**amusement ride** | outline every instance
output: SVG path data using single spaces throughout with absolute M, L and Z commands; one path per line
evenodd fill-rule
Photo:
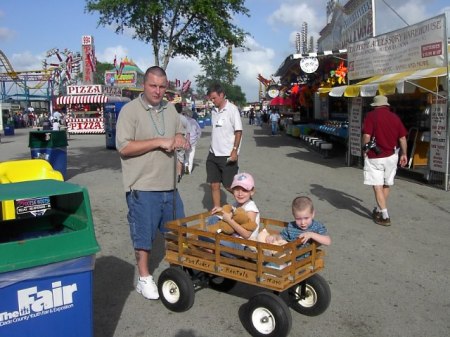
M 42 60 L 42 69 L 38 70 L 32 70 L 16 71 L 4 53 L 0 49 L 0 100 L 6 102 L 21 102 L 25 101 L 29 106 L 31 101 L 50 101 L 53 97 L 61 92 L 62 86 L 76 83 L 79 76 L 82 57 L 79 53 L 74 53 L 67 49 L 61 50 L 54 48 L 47 51 L 45 59 Z

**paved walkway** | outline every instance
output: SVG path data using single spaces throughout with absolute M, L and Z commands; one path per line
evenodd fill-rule
M 374 203 L 371 188 L 362 185 L 362 169 L 345 167 L 343 158 L 326 159 L 302 147 L 299 140 L 286 136 L 271 137 L 269 129 L 250 126 L 244 120 L 245 128 L 240 163 L 241 171 L 252 172 L 256 181 L 256 201 L 264 217 L 291 220 L 290 203 L 295 196 L 303 194 L 310 196 L 315 202 L 317 218 L 327 225 L 333 241 L 331 246 L 327 248 L 326 267 L 322 274 L 330 283 L 332 298 L 330 308 L 319 317 L 306 317 L 292 311 L 293 321 L 291 336 L 356 336 L 444 336 L 449 334 L 450 276 L 450 193 L 414 182 L 398 179 L 391 195 L 390 208 L 392 226 L 387 228 L 374 225 L 369 215 Z M 126 206 L 123 193 L 119 158 L 115 151 L 105 149 L 105 135 L 73 135 L 69 141 L 68 152 L 68 181 L 88 187 L 97 237 L 102 249 L 98 255 L 94 275 L 94 323 L 95 337 L 132 337 L 171 336 L 176 337 L 247 336 L 246 332 L 239 321 L 238 308 L 259 289 L 240 284 L 228 294 L 206 289 L 197 292 L 194 307 L 185 313 L 171 313 L 158 301 L 148 301 L 134 291 L 135 269 L 126 220 Z M 205 162 L 210 136 L 210 127 L 206 127 L 198 147 L 193 174 L 182 177 L 180 188 L 187 214 L 194 214 L 210 208 L 211 202 L 205 172 Z M 0 146 L 0 161 L 29 158 L 28 130 L 18 129 L 15 136 L 3 137 Z M 159 254 L 153 254 L 151 264 L 156 278 L 168 265 L 163 261 L 162 240 L 158 240 Z

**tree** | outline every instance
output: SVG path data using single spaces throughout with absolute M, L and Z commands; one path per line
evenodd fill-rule
M 238 106 L 242 106 L 246 104 L 247 100 L 245 95 L 242 91 L 241 87 L 237 85 L 231 85 L 227 83 L 221 83 L 224 88 L 226 95 L 227 99 L 229 100 Z
M 105 84 L 105 72 L 108 71 L 109 71 L 114 68 L 114 65 L 110 63 L 104 63 L 97 61 L 96 64 L 96 72 L 94 76 L 94 84 Z
M 196 75 L 196 82 L 198 87 L 206 89 L 213 82 L 219 82 L 232 84 L 236 78 L 239 73 L 237 67 L 227 61 L 226 56 L 222 57 L 218 51 L 212 55 L 208 55 L 203 57 L 200 61 L 200 65 L 202 68 L 205 75 Z
M 179 55 L 191 58 L 206 54 L 210 55 L 215 51 L 230 44 L 236 47 L 243 47 L 244 40 L 247 33 L 233 23 L 233 16 L 238 14 L 249 16 L 248 10 L 244 5 L 245 0 L 111 0 L 86 0 L 86 9 L 88 13 L 98 12 L 100 16 L 98 24 L 104 26 L 113 25 L 117 34 L 122 33 L 126 27 L 133 29 L 133 37 L 151 45 L 153 49 L 154 64 L 166 69 L 170 59 L 175 56 Z
M 198 75 L 195 77 L 198 91 L 205 93 L 210 85 L 217 82 L 221 83 L 228 99 L 238 105 L 242 105 L 246 103 L 246 98 L 240 86 L 233 85 L 233 83 L 239 73 L 238 68 L 228 61 L 227 55 L 221 57 L 220 52 L 217 52 L 213 55 L 205 56 L 199 61 L 205 75 Z

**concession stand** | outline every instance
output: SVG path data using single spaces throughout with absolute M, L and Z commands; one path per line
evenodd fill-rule
M 349 67 L 348 76 L 351 84 L 330 89 L 329 96 L 347 97 L 350 124 L 349 129 L 349 142 L 348 146 L 349 164 L 361 162 L 361 125 L 366 113 L 373 108 L 370 105 L 375 95 L 383 95 L 387 96 L 392 109 L 402 120 L 408 131 L 408 164 L 402 171 L 443 189 L 450 190 L 449 177 L 449 109 L 447 100 L 449 87 L 449 65 L 448 56 L 450 51 L 447 36 L 448 23 L 446 15 L 442 14 L 407 27 L 348 45 L 348 61 Z
M 377 95 L 387 95 L 391 108 L 401 119 L 408 131 L 408 162 L 405 168 L 399 169 L 399 173 L 445 190 L 450 190 L 450 111 L 448 102 L 449 88 L 450 21 L 448 12 L 388 33 L 376 35 L 375 24 L 375 2 L 371 0 L 349 0 L 343 8 L 330 0 L 327 7 L 328 23 L 322 31 L 318 43 L 318 52 L 291 54 L 280 67 L 275 75 L 281 77 L 281 84 L 288 87 L 296 84 L 311 91 L 311 102 L 314 108 L 302 113 L 309 105 L 299 100 L 301 116 L 297 134 L 317 137 L 334 145 L 344 145 L 346 165 L 362 167 L 363 163 L 361 148 L 362 124 L 366 115 L 372 108 L 373 97 Z
M 71 85 L 67 86 L 67 95 L 57 97 L 56 102 L 57 106 L 65 106 L 67 130 L 69 134 L 101 134 L 105 133 L 104 116 L 105 105 L 109 103 L 126 102 L 130 99 L 126 97 L 122 97 L 122 90 L 118 87 L 93 84 L 94 85 Z

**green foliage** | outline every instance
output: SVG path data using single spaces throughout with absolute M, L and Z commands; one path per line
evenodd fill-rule
M 198 75 L 195 77 L 197 86 L 199 92 L 206 92 L 209 86 L 214 83 L 220 83 L 224 89 L 228 99 L 238 105 L 243 105 L 246 101 L 245 95 L 242 91 L 241 87 L 233 84 L 234 81 L 239 73 L 237 67 L 227 61 L 226 56 L 221 57 L 220 52 L 217 52 L 212 55 L 206 56 L 200 60 L 200 64 L 205 75 Z
M 170 58 L 179 55 L 190 58 L 194 57 L 198 58 L 202 55 L 210 55 L 215 51 L 225 46 L 232 45 L 236 47 L 243 47 L 244 40 L 247 33 L 233 23 L 233 16 L 239 14 L 249 16 L 248 10 L 244 5 L 245 0 L 86 0 L 86 12 L 90 13 L 97 12 L 100 16 L 98 24 L 102 26 L 112 26 L 118 34 L 123 33 L 125 29 L 132 29 L 134 38 L 152 45 L 155 65 L 159 65 L 166 70 Z
M 104 80 L 106 71 L 109 71 L 114 68 L 114 65 L 110 63 L 104 63 L 97 61 L 96 64 L 96 72 L 94 76 L 94 84 L 100 84 L 104 85 L 105 84 Z
M 221 84 L 223 85 L 226 95 L 227 99 L 232 102 L 236 105 L 238 106 L 242 106 L 246 105 L 246 97 L 244 93 L 242 91 L 241 87 L 237 85 L 232 85 L 225 83 Z
M 239 73 L 238 69 L 234 65 L 227 62 L 226 57 L 221 57 L 219 52 L 217 52 L 213 55 L 208 55 L 204 57 L 200 60 L 200 64 L 205 74 L 206 75 L 196 75 L 196 82 L 198 87 L 206 89 L 212 82 L 220 82 L 232 84 L 236 78 Z

